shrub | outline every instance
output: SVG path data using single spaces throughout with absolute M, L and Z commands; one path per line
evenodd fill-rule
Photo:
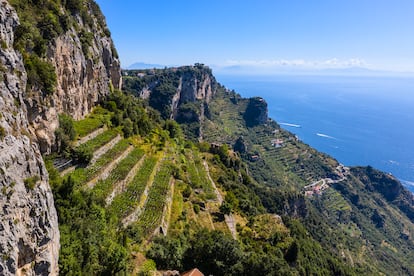
M 57 148 L 57 151 L 61 153 L 65 151 L 68 151 L 71 145 L 71 141 L 73 141 L 76 137 L 76 131 L 75 131 L 73 119 L 68 115 L 64 114 L 60 114 L 59 117 L 59 127 L 55 132 Z
M 81 0 L 66 0 L 65 2 L 65 6 L 72 14 L 76 14 L 77 13 L 81 10 L 83 5 L 83 1 Z
M 88 164 L 93 157 L 93 152 L 91 148 L 83 145 L 82 145 L 73 150 L 73 157 L 77 162 L 81 163 Z
M 25 60 L 25 67 L 27 71 L 27 86 L 31 89 L 40 90 L 49 95 L 54 92 L 57 79 L 55 70 L 54 66 L 50 63 L 41 59 L 36 55 L 29 55 Z
M 140 270 L 138 274 L 139 275 L 154 275 L 154 271 L 156 271 L 156 265 L 154 261 L 150 259 L 148 259 L 141 265 Z
M 0 139 L 3 139 L 5 137 L 6 133 L 5 129 L 1 126 L 0 127 Z
M 37 175 L 31 177 L 29 177 L 25 179 L 24 180 L 24 184 L 26 188 L 26 189 L 31 190 L 33 190 L 35 187 L 37 183 L 40 179 L 41 178 Z
M 94 37 L 93 33 L 84 31 L 82 31 L 79 35 L 80 41 L 82 46 L 82 50 L 84 54 L 84 55 L 88 55 L 89 51 L 89 47 L 92 46 L 92 43 L 94 39 Z

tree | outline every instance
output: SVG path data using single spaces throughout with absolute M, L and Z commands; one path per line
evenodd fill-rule
M 76 131 L 74 127 L 73 120 L 69 115 L 64 114 L 60 114 L 59 117 L 59 127 L 55 132 L 56 141 L 57 147 L 57 151 L 61 153 L 69 150 L 71 143 L 76 137 Z
M 230 236 L 220 231 L 209 231 L 206 229 L 202 229 L 193 236 L 190 241 L 191 247 L 186 251 L 184 269 L 190 269 L 194 267 L 199 267 L 201 271 L 207 275 L 211 274 L 214 275 L 235 275 L 240 274 L 242 257 L 242 252 L 239 243 Z
M 172 138 L 180 138 L 182 137 L 182 133 L 180 125 L 175 121 L 173 120 L 166 120 L 165 125 L 165 129 L 169 132 L 169 136 Z

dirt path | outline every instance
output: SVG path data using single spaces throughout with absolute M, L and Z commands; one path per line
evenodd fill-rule
M 110 163 L 98 176 L 88 182 L 86 185 L 89 188 L 93 188 L 98 181 L 101 180 L 106 179 L 109 175 L 115 166 L 123 159 L 132 151 L 134 147 L 133 146 L 129 146 L 121 155 Z
M 215 184 L 212 178 L 211 177 L 208 165 L 206 161 L 204 160 L 203 159 L 203 164 L 207 173 L 208 178 L 212 185 L 217 198 L 218 203 L 221 205 L 223 201 L 223 198 Z
M 62 177 L 69 173 L 73 172 L 76 168 L 78 166 L 73 166 L 69 167 L 61 172 L 60 171 L 60 176 Z
M 114 184 L 114 188 L 110 195 L 106 198 L 106 205 L 110 205 L 115 196 L 125 191 L 127 186 L 132 180 L 135 176 L 142 165 L 142 164 L 145 159 L 145 155 L 141 157 L 141 158 L 134 166 L 124 179 Z
M 229 215 L 225 215 L 225 221 L 234 239 L 237 239 L 237 235 L 236 224 L 233 214 L 230 213 Z
M 225 215 L 225 221 L 234 239 L 237 239 L 237 237 L 236 222 L 234 216 L 230 213 L 229 215 Z M 221 205 L 222 204 L 224 200 L 213 180 L 211 177 L 208 165 L 206 161 L 204 159 L 203 163 L 207 173 L 208 178 L 211 183 L 211 184 L 213 187 L 217 198 L 217 202 Z

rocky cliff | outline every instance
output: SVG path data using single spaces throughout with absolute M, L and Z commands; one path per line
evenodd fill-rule
M 75 118 L 81 118 L 89 113 L 95 104 L 109 93 L 111 84 L 115 89 L 121 86 L 120 66 L 118 59 L 114 57 L 112 41 L 98 22 L 95 11 L 90 10 L 92 1 L 84 1 L 85 7 L 91 21 L 87 25 L 83 20 L 87 17 L 59 8 L 65 18 L 69 16 L 75 23 L 65 31 L 50 40 L 46 40 L 46 53 L 40 59 L 53 65 L 56 81 L 53 93 L 46 93 L 38 86 L 28 85 L 29 73 L 24 59 L 27 55 L 16 50 L 15 42 L 18 28 L 25 23 L 8 1 L 0 0 L 0 130 L 0 275 L 56 275 L 58 271 L 59 239 L 58 221 L 51 190 L 48 181 L 48 174 L 41 153 L 50 153 L 54 146 L 54 133 L 58 125 L 58 114 L 64 112 Z M 80 34 L 90 33 L 87 44 Z M 32 4 L 23 3 L 30 9 Z
M 0 32 L 2 44 L 0 55 L 2 73 L 0 85 L 1 96 L 0 101 L 0 128 L 1 132 L 0 139 L 0 218 L 0 250 L 1 254 L 0 263 L 0 275 L 13 275 L 25 271 L 30 274 L 56 274 L 58 270 L 57 260 L 59 248 L 59 235 L 56 211 L 53 202 L 53 197 L 48 182 L 48 175 L 37 144 L 32 141 L 29 132 L 29 123 L 27 113 L 27 108 L 24 102 L 24 95 L 27 78 L 21 55 L 13 49 L 14 35 L 14 30 L 19 23 L 17 15 L 7 2 L 2 0 L 0 10 Z
M 265 100 L 263 98 L 259 97 L 252 97 L 254 98 L 250 98 L 245 112 L 244 114 L 244 118 L 246 122 L 246 125 L 250 127 L 266 123 L 268 119 L 268 113 L 267 104 Z
M 184 66 L 176 68 L 141 70 L 128 70 L 124 71 L 124 89 L 144 99 L 148 99 L 151 106 L 160 111 L 163 117 L 167 118 L 176 119 L 180 106 L 188 103 L 203 102 L 208 103 L 217 90 L 218 85 L 216 80 L 212 74 L 211 69 L 201 64 L 196 64 L 193 66 Z
M 187 135 L 194 138 L 198 138 L 202 137 L 201 123 L 206 115 L 208 118 L 208 104 L 218 89 L 219 85 L 213 75 L 211 69 L 201 64 L 196 64 L 193 66 L 184 66 L 175 68 L 144 70 L 130 70 L 124 71 L 124 81 L 123 85 L 125 90 L 142 98 L 148 100 L 150 106 L 159 111 L 164 119 L 174 119 L 181 123 L 185 124 L 184 129 Z
M 38 91 L 32 91 L 34 96 L 25 98 L 28 109 L 30 128 L 37 139 L 42 153 L 49 153 L 54 149 L 55 131 L 58 126 L 58 118 L 57 114 L 64 113 L 70 114 L 75 119 L 80 119 L 87 115 L 96 104 L 106 95 L 110 92 L 111 86 L 116 89 L 121 89 L 121 78 L 120 63 L 116 55 L 111 38 L 107 34 L 106 25 L 99 24 L 97 18 L 88 6 L 89 19 L 93 22 L 87 22 L 82 16 L 74 15 L 75 24 L 67 31 L 50 42 L 47 49 L 47 60 L 54 66 L 57 78 L 55 92 L 51 95 L 46 97 Z

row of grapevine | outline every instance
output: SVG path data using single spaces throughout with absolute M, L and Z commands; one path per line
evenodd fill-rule
M 96 195 L 100 198 L 106 198 L 111 191 L 114 184 L 121 180 L 125 179 L 129 172 L 138 161 L 142 158 L 144 154 L 143 150 L 138 148 L 134 148 L 125 158 L 121 160 L 117 166 L 112 170 L 110 175 L 104 180 L 100 180 L 95 186 L 93 190 Z
M 141 167 L 131 182 L 129 183 L 125 192 L 120 194 L 115 197 L 110 206 L 111 213 L 115 214 L 118 217 L 125 217 L 131 213 L 138 205 L 146 186 L 147 186 L 151 173 L 152 173 L 157 162 L 157 158 L 153 157 L 147 157 L 144 161 Z
M 113 128 L 115 129 L 110 129 L 100 134 L 94 138 L 79 146 L 79 148 L 82 148 L 87 149 L 93 152 L 95 151 L 109 142 L 117 136 L 121 132 L 120 128 Z
M 149 192 L 147 201 L 145 205 L 145 208 L 139 219 L 137 223 L 139 228 L 141 229 L 143 235 L 147 236 L 153 233 L 156 228 L 160 225 L 162 217 L 163 211 L 164 206 L 166 202 L 166 198 L 168 193 L 172 170 L 172 166 L 170 163 L 164 162 L 161 166 L 154 179 L 153 184 Z
M 94 164 L 88 167 L 84 168 L 79 168 L 69 174 L 77 183 L 85 183 L 89 181 L 98 175 L 103 168 L 107 166 L 110 162 L 118 157 L 130 146 L 130 142 L 125 139 L 120 141 L 99 158 Z
M 200 183 L 203 190 L 207 197 L 207 199 L 215 199 L 216 197 L 214 190 L 208 178 L 205 166 L 204 165 L 203 160 L 201 160 L 200 156 L 196 155 L 198 156 L 194 156 L 194 163 L 201 181 Z
M 187 165 L 187 170 L 190 183 L 192 187 L 197 189 L 202 189 L 205 194 L 207 197 L 207 199 L 214 199 L 215 197 L 214 191 L 209 180 L 208 179 L 203 162 L 199 156 L 195 154 L 193 154 L 186 160 L 188 160 Z

